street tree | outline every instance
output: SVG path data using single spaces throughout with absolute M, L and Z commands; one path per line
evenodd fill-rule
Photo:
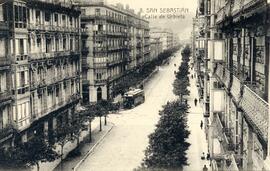
M 39 171 L 40 167 L 39 163 L 42 162 L 51 162 L 59 158 L 59 154 L 55 151 L 54 150 L 53 146 L 49 145 L 50 144 L 46 142 L 45 139 L 44 135 L 34 135 L 29 141 L 23 144 L 23 148 L 26 153 L 26 160 L 29 165 L 30 163 L 30 166 L 36 165 L 38 171 Z
M 0 165 L 6 168 L 14 169 L 18 168 L 19 169 L 28 168 L 35 165 L 36 166 L 38 171 L 39 171 L 40 167 L 40 162 L 50 162 L 55 160 L 59 158 L 59 154 L 54 150 L 54 147 L 47 143 L 45 139 L 44 135 L 39 135 L 35 134 L 34 136 L 30 138 L 27 142 L 23 143 L 21 142 L 9 147 L 5 148 L 3 147 L 0 151 Z
M 180 101 L 183 102 L 183 96 L 191 94 L 190 93 L 190 92 L 187 87 L 189 86 L 189 81 L 186 79 L 178 80 L 180 79 L 175 79 L 175 81 L 173 83 L 173 90 L 174 94 L 180 97 Z
M 151 170 L 160 169 L 169 170 L 178 169 L 182 169 L 183 166 L 188 164 L 187 161 L 186 152 L 190 145 L 187 141 L 190 133 L 187 129 L 188 129 L 187 122 L 187 116 L 188 108 L 187 104 L 183 104 L 179 101 L 172 102 L 168 102 L 167 105 L 163 106 L 163 110 L 159 112 L 160 116 L 160 119 L 158 123 L 154 132 L 149 135 L 149 145 L 145 152 L 145 157 L 142 164 L 142 168 Z

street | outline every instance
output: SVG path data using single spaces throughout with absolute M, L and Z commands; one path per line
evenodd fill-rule
M 158 72 L 145 86 L 145 91 L 146 99 L 145 103 L 130 110 L 123 111 L 119 114 L 110 115 L 109 119 L 115 126 L 105 139 L 83 163 L 79 166 L 78 171 L 95 170 L 102 171 L 128 171 L 138 167 L 141 163 L 144 156 L 144 151 L 148 145 L 148 135 L 154 131 L 156 123 L 158 122 L 159 118 L 158 112 L 165 103 L 176 99 L 172 90 L 173 89 L 172 84 L 175 78 L 174 71 L 177 71 L 181 61 L 181 54 L 178 52 L 175 58 L 172 58 L 169 65 L 161 66 Z M 203 120 L 202 109 L 200 106 L 195 107 L 193 103 L 193 98 L 197 96 L 197 90 L 195 86 L 195 81 L 191 79 L 191 96 L 189 102 L 191 107 L 188 119 L 189 130 L 191 130 L 191 134 L 188 141 L 192 144 L 188 152 L 188 160 L 189 166 L 185 167 L 185 170 L 201 170 L 206 161 L 202 161 L 200 157 L 203 152 L 207 153 L 207 146 L 203 130 L 201 130 L 199 125 L 201 120 Z M 178 64 L 175 67 L 174 64 Z
M 101 171 L 111 170 L 109 171 L 132 170 L 138 167 L 144 157 L 144 151 L 148 144 L 148 135 L 154 131 L 156 122 L 157 123 L 159 119 L 158 112 L 165 103 L 169 100 L 174 100 L 175 97 L 172 91 L 172 83 L 175 78 L 174 73 L 180 63 L 181 57 L 179 52 L 174 59 L 173 57 L 169 65 L 162 66 L 158 72 L 145 86 L 145 93 L 146 99 L 145 103 L 133 109 L 124 111 L 117 115 L 109 115 L 109 121 L 115 124 L 115 126 L 106 138 L 82 164 L 78 170 L 82 171 L 86 170 Z M 177 67 L 173 66 L 176 62 Z

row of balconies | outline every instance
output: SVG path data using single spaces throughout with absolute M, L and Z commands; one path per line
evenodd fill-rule
M 0 108 L 2 105 L 3 104 L 7 101 L 13 100 L 12 99 L 12 95 L 10 91 L 2 91 L 4 92 L 0 92 Z
M 267 142 L 268 131 L 268 114 L 269 104 L 252 90 L 242 81 L 241 81 L 235 76 L 225 67 L 219 64 L 217 66 L 215 74 L 217 75 L 220 81 L 224 83 L 225 87 L 231 94 L 234 100 L 244 112 L 244 113 L 249 120 L 255 130 L 259 136 Z
M 0 130 L 0 144 L 4 142 L 13 136 L 13 134 L 15 130 L 13 126 L 11 125 L 7 125 L 7 126 L 1 129 Z
M 79 7 L 75 6 L 74 5 L 73 1 L 61 0 L 30 0 L 32 1 L 28 1 L 28 4 L 34 5 L 38 5 L 40 4 L 43 8 L 48 6 L 45 5 L 51 5 L 57 8 L 58 7 L 66 8 L 71 10 L 71 9 L 79 11 Z
M 34 24 L 28 24 L 27 28 L 30 30 L 39 31 L 44 31 L 59 32 L 66 32 L 79 33 L 81 29 L 80 28 L 70 27 L 66 27 L 51 25 Z
M 107 31 L 106 34 L 110 36 L 117 36 L 126 37 L 129 35 L 125 32 L 117 32 Z
M 5 31 L 8 31 L 9 28 L 7 22 L 1 21 L 0 22 L 0 29 L 1 33 L 6 33 L 4 34 L 8 35 L 8 32 Z
M 220 7 L 216 14 L 217 16 L 216 22 L 219 23 L 220 23 L 230 16 L 234 17 L 236 16 L 245 14 L 245 12 L 249 12 L 251 10 L 256 10 L 256 6 L 266 6 L 266 1 L 264 0 L 240 0 L 238 1 L 226 1 L 228 2 L 223 5 L 225 6 Z
M 63 107 L 80 99 L 80 95 L 77 93 L 75 93 L 69 96 L 64 99 L 65 98 L 58 98 L 57 103 L 56 103 L 49 107 L 47 107 L 47 103 L 42 105 L 41 109 L 42 108 L 40 112 L 38 112 L 37 107 L 38 106 L 34 106 L 34 111 L 33 111 L 31 120 L 32 122 L 41 118 L 44 116 L 48 115 L 48 114 L 58 110 L 59 109 Z
M 102 15 L 84 15 L 84 14 L 81 16 L 82 20 L 105 20 L 110 21 L 110 22 L 119 24 L 126 25 L 129 23 L 125 20 L 118 19 L 110 16 Z
M 58 51 L 56 52 L 52 52 L 46 53 L 42 52 L 36 53 L 31 53 L 29 54 L 30 58 L 30 60 L 33 60 L 48 59 L 60 57 L 74 55 L 78 55 L 81 53 L 78 51 Z
M 95 85 L 101 85 L 106 84 L 108 80 L 106 79 L 95 79 L 95 81 L 94 79 Z
M 11 65 L 11 60 L 9 58 L 5 57 L 0 57 L 0 69 L 1 71 L 1 67 L 7 66 Z
M 218 114 L 217 113 L 214 117 L 214 129 L 216 129 L 212 131 L 214 131 L 214 135 L 216 135 L 216 139 L 217 137 L 221 145 L 222 151 L 221 149 L 221 154 L 223 154 L 229 151 L 234 151 L 234 145 L 232 139 L 232 133 L 231 129 L 225 127 L 222 123 Z M 213 156 L 214 158 L 217 156 Z M 218 153 L 217 155 L 219 155 Z
M 66 80 L 77 77 L 81 74 L 80 73 L 79 71 L 75 72 L 74 72 L 70 74 L 69 72 L 66 73 L 62 75 L 62 74 L 52 78 L 42 79 L 39 80 L 33 79 L 32 80 L 30 83 L 31 83 L 31 89 L 34 89 L 38 87 L 43 87 L 49 85 L 56 84 L 54 83 L 60 82 L 64 80 Z

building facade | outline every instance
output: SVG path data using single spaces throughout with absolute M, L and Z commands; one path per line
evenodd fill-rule
M 150 60 L 150 45 L 149 22 L 141 18 L 139 14 L 135 14 L 133 10 L 129 9 L 129 7 L 124 8 L 122 4 L 112 5 L 108 5 L 106 2 L 102 1 L 89 2 L 85 1 L 80 4 L 82 11 L 82 18 L 81 26 L 84 31 L 82 33 L 82 49 L 83 71 L 82 75 L 83 79 L 83 96 L 84 102 L 96 102 L 102 99 L 110 99 L 116 96 L 112 93 L 115 85 L 131 70 L 142 65 L 146 62 Z
M 150 45 L 151 55 L 150 60 L 153 60 L 159 56 L 162 51 L 162 41 L 161 43 L 160 38 L 150 38 Z
M 151 38 L 160 38 L 162 43 L 162 51 L 164 51 L 168 49 L 170 49 L 174 47 L 174 35 L 172 31 L 167 29 L 163 29 L 155 27 L 154 27 L 152 28 L 151 29 L 151 33 L 150 31 Z
M 12 112 L 11 114 L 12 104 L 12 99 L 10 83 L 11 83 L 11 59 L 9 59 L 8 54 L 10 54 L 9 41 L 10 37 L 8 24 L 5 19 L 5 15 L 4 8 L 3 6 L 0 6 L 0 57 L 0 128 L 1 134 L 0 139 L 0 143 L 4 142 L 12 136 L 11 133 L 11 118 Z
M 265 0 L 241 0 L 237 1 L 227 0 L 200 0 L 196 19 L 194 19 L 193 40 L 195 67 L 197 71 L 198 85 L 200 85 L 200 90 L 201 98 L 204 104 L 204 111 L 205 121 L 209 123 L 206 132 L 208 136 L 209 148 L 211 156 L 211 164 L 213 170 L 269 170 L 269 162 L 268 158 L 269 154 L 269 85 L 269 33 L 270 29 L 269 24 L 269 3 Z
M 10 125 L 20 133 L 21 141 L 26 141 L 36 133 L 43 133 L 51 140 L 54 129 L 66 122 L 68 122 L 74 113 L 75 105 L 79 102 L 81 85 L 80 80 L 80 70 L 81 66 L 80 57 L 80 10 L 73 6 L 72 1 L 36 0 L 10 0 L 1 4 L 1 35 L 1 65 L 1 86 L 4 79 L 1 93 L 4 97 L 0 112 L 3 126 Z M 9 31 L 4 31 L 6 27 Z M 9 100 L 11 96 L 12 101 Z

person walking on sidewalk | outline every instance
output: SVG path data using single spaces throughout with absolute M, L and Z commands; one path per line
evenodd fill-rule
M 200 124 L 201 130 L 203 127 L 203 122 L 202 119 Z
M 195 98 L 194 101 L 195 106 L 197 106 L 197 102 L 198 102 L 197 98 Z
M 203 170 L 204 171 L 208 171 L 208 169 L 206 165 L 204 165 Z

